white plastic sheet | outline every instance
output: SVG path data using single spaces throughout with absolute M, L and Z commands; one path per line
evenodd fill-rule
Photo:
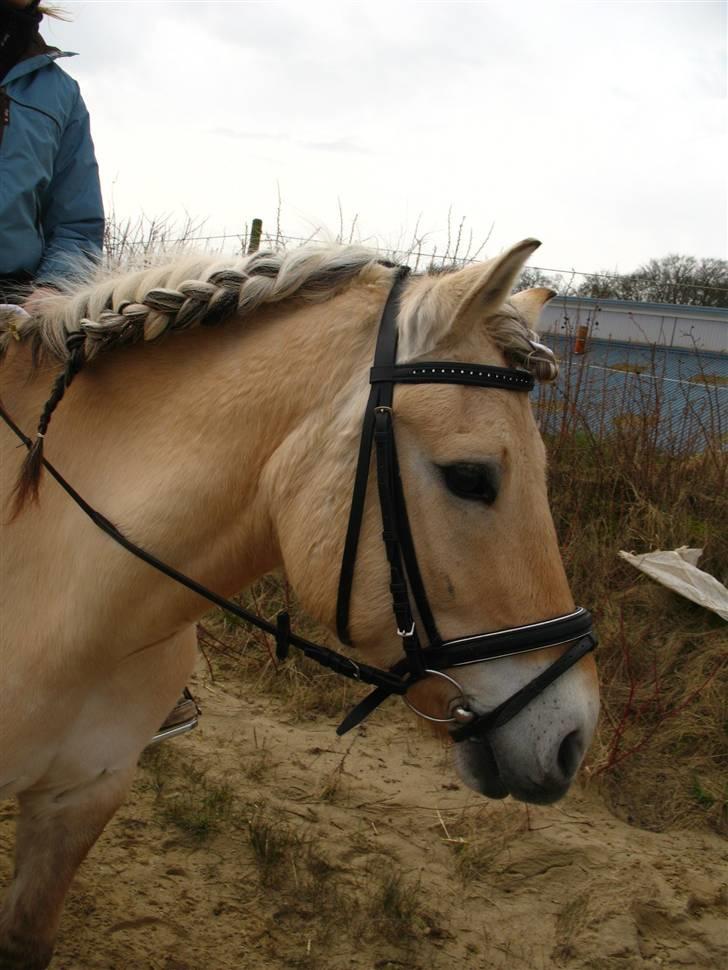
M 633 566 L 661 584 L 694 602 L 718 614 L 728 622 L 728 589 L 713 576 L 697 568 L 697 563 L 704 550 L 684 546 L 672 551 L 658 551 L 636 555 L 620 550 L 619 555 Z

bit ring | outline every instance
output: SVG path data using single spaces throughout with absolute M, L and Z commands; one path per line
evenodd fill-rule
M 423 712 L 413 705 L 408 699 L 406 694 L 402 696 L 405 704 L 416 714 L 424 719 L 434 723 L 468 723 L 475 715 L 467 706 L 466 697 L 462 687 L 453 677 L 441 671 L 430 669 L 425 669 L 425 673 L 432 676 L 439 677 L 455 687 L 458 691 L 460 695 L 460 703 L 453 709 L 454 716 L 443 718 L 434 717 Z

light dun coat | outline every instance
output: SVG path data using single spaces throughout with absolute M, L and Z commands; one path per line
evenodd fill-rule
M 0 969 L 37 970 L 49 964 L 66 890 L 79 864 L 125 796 L 140 753 L 175 702 L 195 663 L 195 623 L 209 604 L 135 559 L 96 528 L 46 474 L 32 500 L 43 452 L 86 499 L 136 542 L 219 593 L 230 596 L 267 571 L 282 565 L 306 611 L 333 630 L 338 574 L 376 329 L 392 280 L 392 270 L 361 248 L 308 248 L 281 255 L 257 255 L 231 264 L 200 257 L 78 288 L 48 300 L 31 322 L 4 325 L 0 387 L 4 407 L 30 438 L 42 427 L 13 516 L 13 491 L 25 450 L 4 423 L 0 423 L 3 509 L 0 746 L 0 797 L 18 796 L 16 872 L 0 915 Z M 395 393 L 396 428 L 406 499 L 425 583 L 442 635 L 451 637 L 544 619 L 573 609 L 546 499 L 544 450 L 525 395 L 457 386 L 400 386 Z M 538 244 L 529 239 L 489 263 L 410 280 L 400 314 L 400 360 L 448 358 L 530 367 L 541 379 L 555 375 L 553 358 L 530 343 L 540 308 L 552 292 L 534 289 L 507 299 L 521 266 Z M 591 736 L 598 706 L 593 660 L 585 658 L 484 744 L 468 741 L 456 747 L 457 768 L 468 783 L 485 794 L 546 802 L 565 792 Z M 352 595 L 351 630 L 355 646 L 369 662 L 392 663 L 401 653 L 393 627 L 375 491 L 370 487 Z M 487 711 L 553 661 L 560 648 L 467 668 L 461 678 L 475 704 Z M 502 479 L 498 499 L 490 506 L 457 498 L 446 489 L 440 467 L 454 462 L 496 462 Z M 60 367 L 74 380 L 55 412 L 45 404 Z M 450 699 L 427 683 L 417 691 L 442 712 Z M 68 333 L 81 330 L 85 339 L 67 348 Z M 567 737 L 577 759 L 558 756 Z

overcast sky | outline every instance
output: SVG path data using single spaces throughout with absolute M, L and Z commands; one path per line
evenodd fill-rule
M 455 225 L 463 217 L 478 243 L 494 228 L 485 252 L 489 255 L 527 235 L 545 242 L 534 262 L 545 267 L 630 270 L 643 260 L 676 251 L 702 256 L 728 256 L 728 162 L 726 2 L 522 2 L 297 2 L 155 2 L 151 0 L 65 1 L 72 23 L 43 22 L 45 40 L 81 55 L 61 63 L 79 81 L 91 114 L 106 203 L 121 216 L 190 215 L 205 222 L 205 233 L 235 232 L 256 215 L 272 230 L 280 191 L 284 233 L 307 236 L 321 226 L 338 233 L 340 199 L 346 230 L 357 214 L 356 238 L 385 246 L 409 241 L 418 223 L 428 251 L 446 244 L 449 209 Z

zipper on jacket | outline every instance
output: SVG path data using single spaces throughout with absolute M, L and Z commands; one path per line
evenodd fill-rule
M 10 118 L 10 99 L 6 92 L 5 88 L 0 88 L 0 146 L 2 145 L 5 129 L 8 127 Z

